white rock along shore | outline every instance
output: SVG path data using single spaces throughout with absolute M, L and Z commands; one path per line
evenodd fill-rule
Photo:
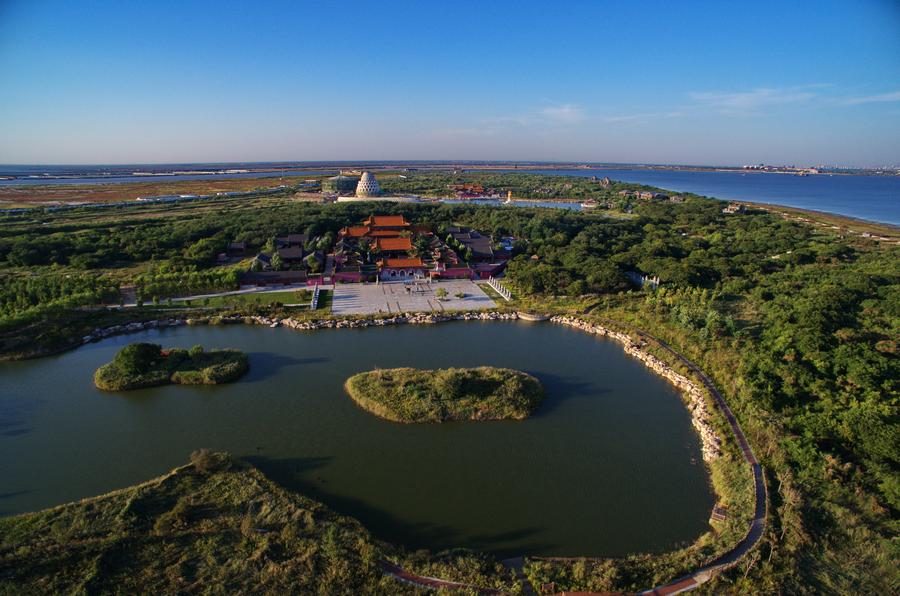
M 704 390 L 693 381 L 677 372 L 668 364 L 643 349 L 643 345 L 636 342 L 627 334 L 608 329 L 600 325 L 569 316 L 552 316 L 550 322 L 570 326 L 592 334 L 608 337 L 622 344 L 626 353 L 640 360 L 649 368 L 673 384 L 681 390 L 688 409 L 691 415 L 692 423 L 701 440 L 702 453 L 704 461 L 709 462 L 721 456 L 722 441 L 711 422 L 711 417 Z

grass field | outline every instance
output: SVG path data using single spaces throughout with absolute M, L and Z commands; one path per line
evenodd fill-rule
M 242 294 L 237 294 L 192 300 L 190 306 L 224 307 L 258 305 L 265 306 L 274 304 L 291 305 L 308 305 L 311 299 L 312 290 L 301 289 L 299 290 L 292 290 L 268 292 L 261 292 Z
M 298 176 L 191 180 L 185 181 L 169 181 L 157 179 L 145 182 L 66 185 L 56 184 L 21 186 L 0 186 L 0 207 L 8 208 L 73 203 L 95 203 L 129 201 L 142 197 L 185 194 L 206 195 L 222 192 L 244 192 L 253 190 L 274 188 L 280 185 L 296 185 L 313 176 Z

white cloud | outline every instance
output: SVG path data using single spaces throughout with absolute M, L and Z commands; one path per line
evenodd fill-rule
M 548 119 L 553 121 L 571 123 L 583 121 L 586 117 L 585 113 L 579 106 L 572 104 L 561 104 L 543 107 L 540 111 L 541 115 Z
M 688 95 L 695 101 L 705 106 L 731 113 L 752 113 L 764 107 L 810 101 L 819 94 L 808 89 L 822 86 L 820 85 L 785 88 L 757 88 L 749 91 L 737 92 L 692 92 Z
M 684 113 L 680 111 L 670 111 L 668 112 L 640 113 L 636 114 L 612 116 L 602 118 L 603 122 L 608 124 L 627 123 L 644 123 L 650 120 L 666 118 L 676 118 L 684 116 Z
M 480 137 L 493 136 L 498 132 L 492 128 L 459 127 L 461 128 L 446 128 L 434 130 L 434 134 L 439 136 L 456 137 Z
M 483 120 L 484 124 L 491 125 L 528 127 L 540 125 L 553 125 L 578 123 L 588 118 L 585 112 L 579 105 L 568 103 L 563 104 L 553 104 L 518 114 L 490 117 Z
M 874 95 L 849 98 L 840 101 L 841 104 L 846 105 L 855 105 L 873 103 L 892 102 L 896 102 L 900 101 L 900 90 L 892 92 Z

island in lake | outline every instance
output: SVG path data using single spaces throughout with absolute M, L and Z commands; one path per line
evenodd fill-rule
M 168 384 L 205 385 L 233 382 L 249 370 L 247 355 L 237 350 L 229 349 L 205 351 L 203 347 L 198 345 L 188 350 L 175 348 L 163 350 L 159 344 L 143 343 L 133 343 L 120 350 L 112 361 L 98 368 L 94 376 L 95 385 L 102 390 L 116 391 L 156 386 Z
M 528 417 L 543 399 L 544 391 L 539 381 L 529 374 L 511 369 L 490 367 L 427 370 L 408 368 L 379 369 L 354 375 L 347 380 L 345 387 L 351 398 L 365 410 L 387 420 L 404 423 L 452 421 L 457 420 L 495 420 L 508 419 L 521 420 Z

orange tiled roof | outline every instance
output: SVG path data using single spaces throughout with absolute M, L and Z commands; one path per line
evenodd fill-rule
M 395 268 L 400 267 L 423 267 L 424 265 L 423 261 L 419 258 L 389 258 L 385 260 L 386 266 Z
M 402 215 L 392 216 L 388 216 L 372 215 L 365 221 L 366 225 L 380 227 L 389 227 L 408 226 L 409 224 Z
M 370 229 L 366 226 L 352 226 L 345 228 L 347 236 L 354 237 L 362 237 L 368 235 Z
M 397 237 L 400 235 L 400 231 L 394 230 L 372 230 L 368 235 L 371 237 Z
M 376 238 L 376 247 L 381 250 L 394 251 L 407 251 L 412 250 L 412 243 L 410 237 L 402 237 L 398 238 Z

